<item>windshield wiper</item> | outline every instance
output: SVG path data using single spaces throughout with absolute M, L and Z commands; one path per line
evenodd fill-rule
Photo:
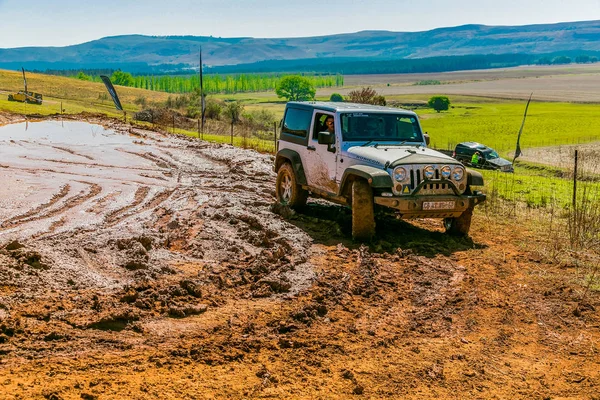
M 361 147 L 365 147 L 370 144 L 374 142 L 374 140 L 369 140 L 369 141 L 362 145 L 361 146 Z M 378 143 L 375 143 L 374 147 L 377 147 Z

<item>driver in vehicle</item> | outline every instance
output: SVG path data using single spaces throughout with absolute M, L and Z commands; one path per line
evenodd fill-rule
M 325 121 L 325 128 L 327 129 L 326 131 L 332 134 L 335 132 L 334 124 L 334 120 L 333 116 L 327 116 L 327 117 Z

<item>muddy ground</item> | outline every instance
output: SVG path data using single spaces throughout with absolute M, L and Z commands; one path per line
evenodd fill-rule
M 544 240 L 524 221 L 516 223 L 476 211 L 470 239 L 445 236 L 437 219 L 409 223 L 380 217 L 377 238 L 368 246 L 351 241 L 349 210 L 316 200 L 301 214 L 274 207 L 274 178 L 271 155 L 152 132 L 90 117 L 87 121 L 115 131 L 71 125 L 69 120 L 45 121 L 88 134 L 88 142 L 30 133 L 11 139 L 0 131 L 0 399 L 301 398 L 549 398 L 600 399 L 600 296 L 594 291 L 583 292 L 578 267 L 550 262 L 540 251 Z M 0 121 L 7 124 L 21 117 L 1 115 Z

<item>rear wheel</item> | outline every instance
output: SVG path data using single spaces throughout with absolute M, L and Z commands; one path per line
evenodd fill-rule
M 299 185 L 292 166 L 288 163 L 284 163 L 278 171 L 276 183 L 276 193 L 277 199 L 280 204 L 288 206 L 291 208 L 298 210 L 305 206 L 308 196 L 308 191 L 304 189 Z
M 469 232 L 470 228 L 473 211 L 472 206 L 462 213 L 459 217 L 453 218 L 444 218 L 444 226 L 448 234 L 455 236 L 467 236 Z
M 371 186 L 364 179 L 358 179 L 352 183 L 352 235 L 355 240 L 368 241 L 374 236 L 375 232 L 374 209 L 373 194 Z

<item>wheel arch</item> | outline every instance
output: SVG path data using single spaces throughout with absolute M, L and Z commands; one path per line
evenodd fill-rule
M 473 169 L 466 169 L 467 173 L 467 185 L 470 186 L 482 186 L 484 185 L 484 181 L 483 176 L 480 172 L 472 170 Z
M 307 185 L 306 177 L 300 156 L 296 151 L 289 149 L 283 149 L 278 151 L 276 157 L 274 171 L 277 173 L 283 163 L 288 162 L 291 164 L 297 179 L 297 183 L 301 185 Z
M 391 188 L 393 184 L 390 175 L 384 170 L 369 166 L 363 165 L 358 165 L 347 168 L 345 171 L 341 180 L 339 195 L 348 196 L 351 190 L 352 182 L 358 179 L 363 179 L 367 181 L 372 188 L 378 188 L 380 189 Z

